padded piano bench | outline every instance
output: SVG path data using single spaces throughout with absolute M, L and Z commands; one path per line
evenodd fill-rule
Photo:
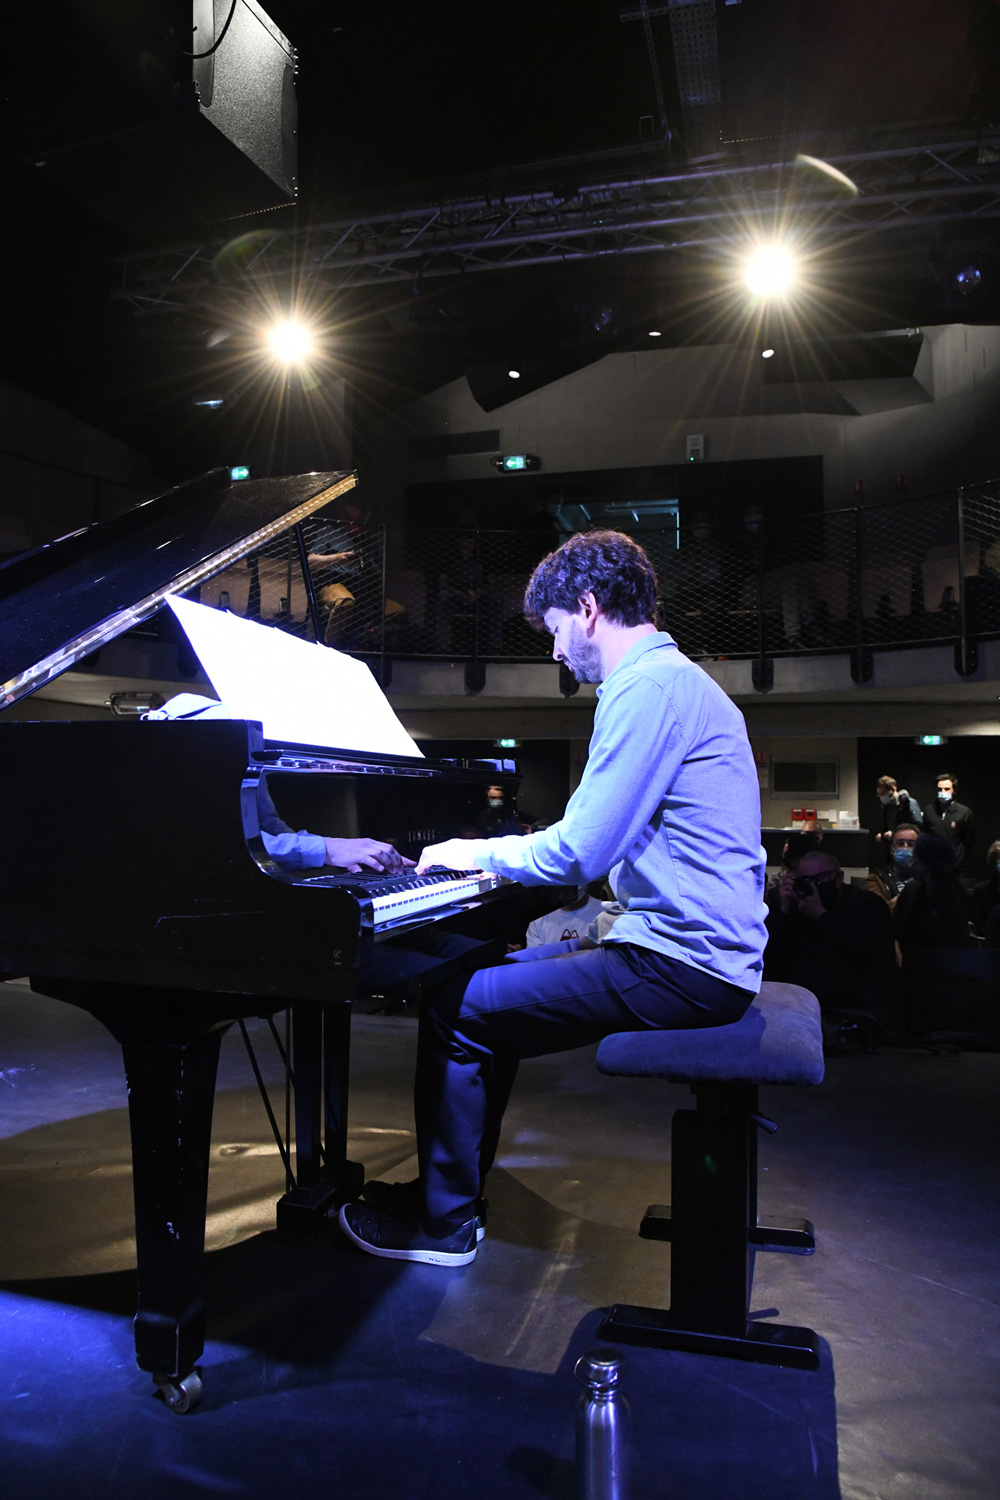
M 818 1338 L 811 1329 L 749 1320 L 754 1251 L 761 1249 L 811 1253 L 816 1247 L 811 1223 L 781 1228 L 757 1220 L 757 1130 L 778 1128 L 757 1112 L 758 1084 L 815 1085 L 823 1079 L 824 1067 L 819 1005 L 812 993 L 791 984 L 764 983 L 757 998 L 739 1022 L 714 1028 L 620 1033 L 605 1037 L 597 1051 L 597 1067 L 608 1075 L 664 1078 L 690 1084 L 697 1107 L 673 1113 L 671 1159 L 672 1207 L 650 1206 L 638 1231 L 643 1237 L 671 1240 L 669 1310 L 615 1305 L 605 1317 L 599 1334 L 611 1341 L 724 1356 L 807 1369 L 819 1367 Z

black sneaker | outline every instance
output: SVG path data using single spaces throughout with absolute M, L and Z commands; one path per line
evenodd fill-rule
M 419 1178 L 404 1183 L 373 1180 L 365 1182 L 362 1195 L 366 1203 L 377 1210 L 390 1212 L 398 1218 L 413 1221 L 417 1221 L 424 1206 Z M 488 1207 L 488 1200 L 481 1196 L 476 1203 L 476 1217 L 477 1242 L 482 1242 L 485 1236 Z
M 477 1252 L 476 1223 L 472 1219 L 447 1236 L 439 1237 L 429 1236 L 416 1222 L 399 1219 L 389 1212 L 376 1210 L 363 1203 L 352 1203 L 341 1207 L 338 1217 L 341 1228 L 348 1238 L 363 1251 L 377 1257 L 445 1266 L 462 1267 L 474 1260 Z

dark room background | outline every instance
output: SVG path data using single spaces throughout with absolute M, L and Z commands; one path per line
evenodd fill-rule
M 944 747 L 917 746 L 912 736 L 858 740 L 859 814 L 862 826 L 876 830 L 880 825 L 880 809 L 874 789 L 879 775 L 891 775 L 924 807 L 936 794 L 935 778 L 943 773 L 953 773 L 958 780 L 957 800 L 970 808 L 975 818 L 976 840 L 971 861 L 963 865 L 963 877 L 985 878 L 987 871 L 985 856 L 990 843 L 1000 837 L 1000 786 L 997 779 L 1000 766 L 1000 744 L 995 736 L 953 736 Z M 933 728 L 933 711 L 928 709 L 929 733 Z

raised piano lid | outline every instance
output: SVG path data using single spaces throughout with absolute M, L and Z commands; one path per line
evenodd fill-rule
M 357 484 L 351 471 L 319 472 L 287 477 L 232 482 L 227 469 L 218 469 L 145 501 L 126 512 L 49 543 L 0 566 L 0 710 L 39 689 L 99 647 L 158 612 L 167 593 L 185 593 L 291 527 Z

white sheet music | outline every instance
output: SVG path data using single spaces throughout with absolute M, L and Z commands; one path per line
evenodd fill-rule
M 235 717 L 261 721 L 266 739 L 383 754 L 398 754 L 421 757 L 422 753 L 400 722 L 366 664 L 324 645 L 303 641 L 281 629 L 252 622 L 228 612 L 175 597 L 167 599 L 219 697 Z

